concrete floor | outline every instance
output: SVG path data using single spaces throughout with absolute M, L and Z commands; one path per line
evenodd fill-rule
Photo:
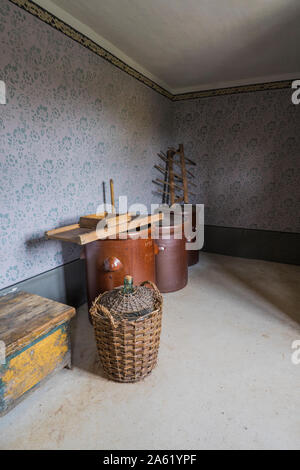
M 88 323 L 86 306 L 80 307 L 73 330 L 74 369 L 60 371 L 0 421 L 0 449 L 7 449 L 259 449 L 300 449 L 300 365 L 293 365 L 291 358 L 293 340 L 300 339 L 300 267 L 200 253 L 200 263 L 189 270 L 189 284 L 183 291 L 165 295 L 162 339 L 158 366 L 148 378 L 137 384 L 121 384 L 110 382 L 103 377 L 97 359 L 92 328 Z

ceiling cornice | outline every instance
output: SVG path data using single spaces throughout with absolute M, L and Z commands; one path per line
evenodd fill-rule
M 252 92 L 257 91 L 276 90 L 286 88 L 291 88 L 292 80 L 283 80 L 279 81 L 253 84 L 231 87 L 197 91 L 173 95 L 173 101 L 178 101 L 209 97 L 229 95 L 230 94 L 236 94 Z
M 112 64 L 162 95 L 172 100 L 173 96 L 171 93 L 161 86 L 117 57 L 92 40 L 63 21 L 37 4 L 29 0 L 8 0 L 12 3 L 16 5 L 39 19 L 64 34 Z
M 103 49 L 122 61 L 128 66 L 150 79 L 153 82 L 157 84 L 162 88 L 174 94 L 168 85 L 158 77 L 153 74 L 140 64 L 135 61 L 121 50 L 93 29 L 59 6 L 55 0 L 33 0 L 37 5 L 61 20 L 66 24 L 82 34 L 103 48 Z M 180 93 L 192 91 L 187 89 L 179 90 Z M 73 0 L 67 0 L 71 2 Z
M 257 91 L 276 90 L 291 87 L 292 79 L 286 80 L 280 80 L 269 82 L 227 87 L 181 93 L 177 94 L 169 91 L 141 72 L 137 70 L 90 38 L 77 30 L 62 20 L 39 5 L 30 0 L 8 0 L 11 2 L 72 39 L 128 74 L 165 97 L 173 101 L 179 101 L 235 94 L 252 92 Z

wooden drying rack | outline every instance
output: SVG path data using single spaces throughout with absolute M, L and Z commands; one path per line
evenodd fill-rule
M 164 179 L 156 178 L 153 182 L 160 187 L 163 186 L 163 189 L 157 189 L 156 191 L 163 195 L 162 199 L 162 203 L 170 203 L 171 205 L 182 202 L 187 203 L 189 202 L 189 195 L 195 196 L 195 193 L 189 190 L 188 186 L 190 185 L 196 187 L 196 184 L 191 181 L 191 178 L 194 178 L 194 174 L 186 168 L 186 164 L 193 165 L 197 164 L 186 156 L 185 157 L 183 144 L 179 144 L 179 148 L 177 150 L 173 147 L 168 148 L 167 154 L 161 152 L 157 154 L 166 164 L 165 169 L 158 165 L 153 166 L 164 175 Z M 174 166 L 180 167 L 181 173 L 174 172 Z M 178 154 L 179 160 L 175 158 Z M 181 191 L 183 193 L 175 194 Z

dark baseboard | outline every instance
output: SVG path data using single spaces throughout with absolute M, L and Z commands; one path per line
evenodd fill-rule
M 300 265 L 300 233 L 294 233 L 271 231 L 238 228 L 222 227 L 206 225 L 204 236 L 204 246 L 203 251 L 238 257 L 263 260 L 283 263 Z
M 85 268 L 83 260 L 79 259 L 58 267 L 46 272 L 15 284 L 0 291 L 0 296 L 4 295 L 9 292 L 16 289 L 39 295 L 74 307 L 76 308 L 86 302 L 86 289 Z
M 212 226 L 206 225 L 203 251 L 231 256 L 300 265 L 300 233 L 292 233 L 236 228 Z M 4 289 L 0 290 L 0 296 L 4 295 L 14 289 L 22 290 L 73 306 L 76 308 L 86 302 L 86 282 L 84 261 L 79 259 L 8 287 Z

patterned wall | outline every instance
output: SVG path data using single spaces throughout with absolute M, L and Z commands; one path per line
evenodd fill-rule
M 0 0 L 0 78 L 7 83 L 7 105 L 0 107 L 0 289 L 78 258 L 79 250 L 77 246 L 44 240 L 44 230 L 76 222 L 81 214 L 94 212 L 98 203 L 103 202 L 101 182 L 114 178 L 116 195 L 127 194 L 130 202 L 157 202 L 161 199 L 154 195 L 151 180 L 155 174 L 153 163 L 159 161 L 155 153 L 171 144 L 183 142 L 189 156 L 198 162 L 195 177 L 198 187 L 193 202 L 206 203 L 206 224 L 296 232 L 300 232 L 300 167 L 299 163 L 300 143 L 300 108 L 290 103 L 291 90 L 281 90 L 215 97 L 173 103 L 137 81 L 72 40 L 5 0 Z
M 248 228 L 300 233 L 300 105 L 296 106 L 291 103 L 291 90 L 269 91 L 187 101 L 175 103 L 174 130 L 174 142 L 184 141 L 187 154 L 197 161 L 196 179 L 198 186 L 194 202 L 204 202 L 206 223 L 219 226 Z
M 116 195 L 127 194 L 130 202 L 143 202 L 149 204 L 158 200 L 152 193 L 151 178 L 153 174 L 153 162 L 157 160 L 156 152 L 170 145 L 171 125 L 171 102 L 57 31 L 5 0 L 0 0 L 0 78 L 7 83 L 7 104 L 0 107 L 0 289 L 75 259 L 80 255 L 76 245 L 43 240 L 44 231 L 62 225 L 77 222 L 80 215 L 94 212 L 98 204 L 103 202 L 102 181 L 106 180 L 108 189 L 109 178 L 114 178 Z

